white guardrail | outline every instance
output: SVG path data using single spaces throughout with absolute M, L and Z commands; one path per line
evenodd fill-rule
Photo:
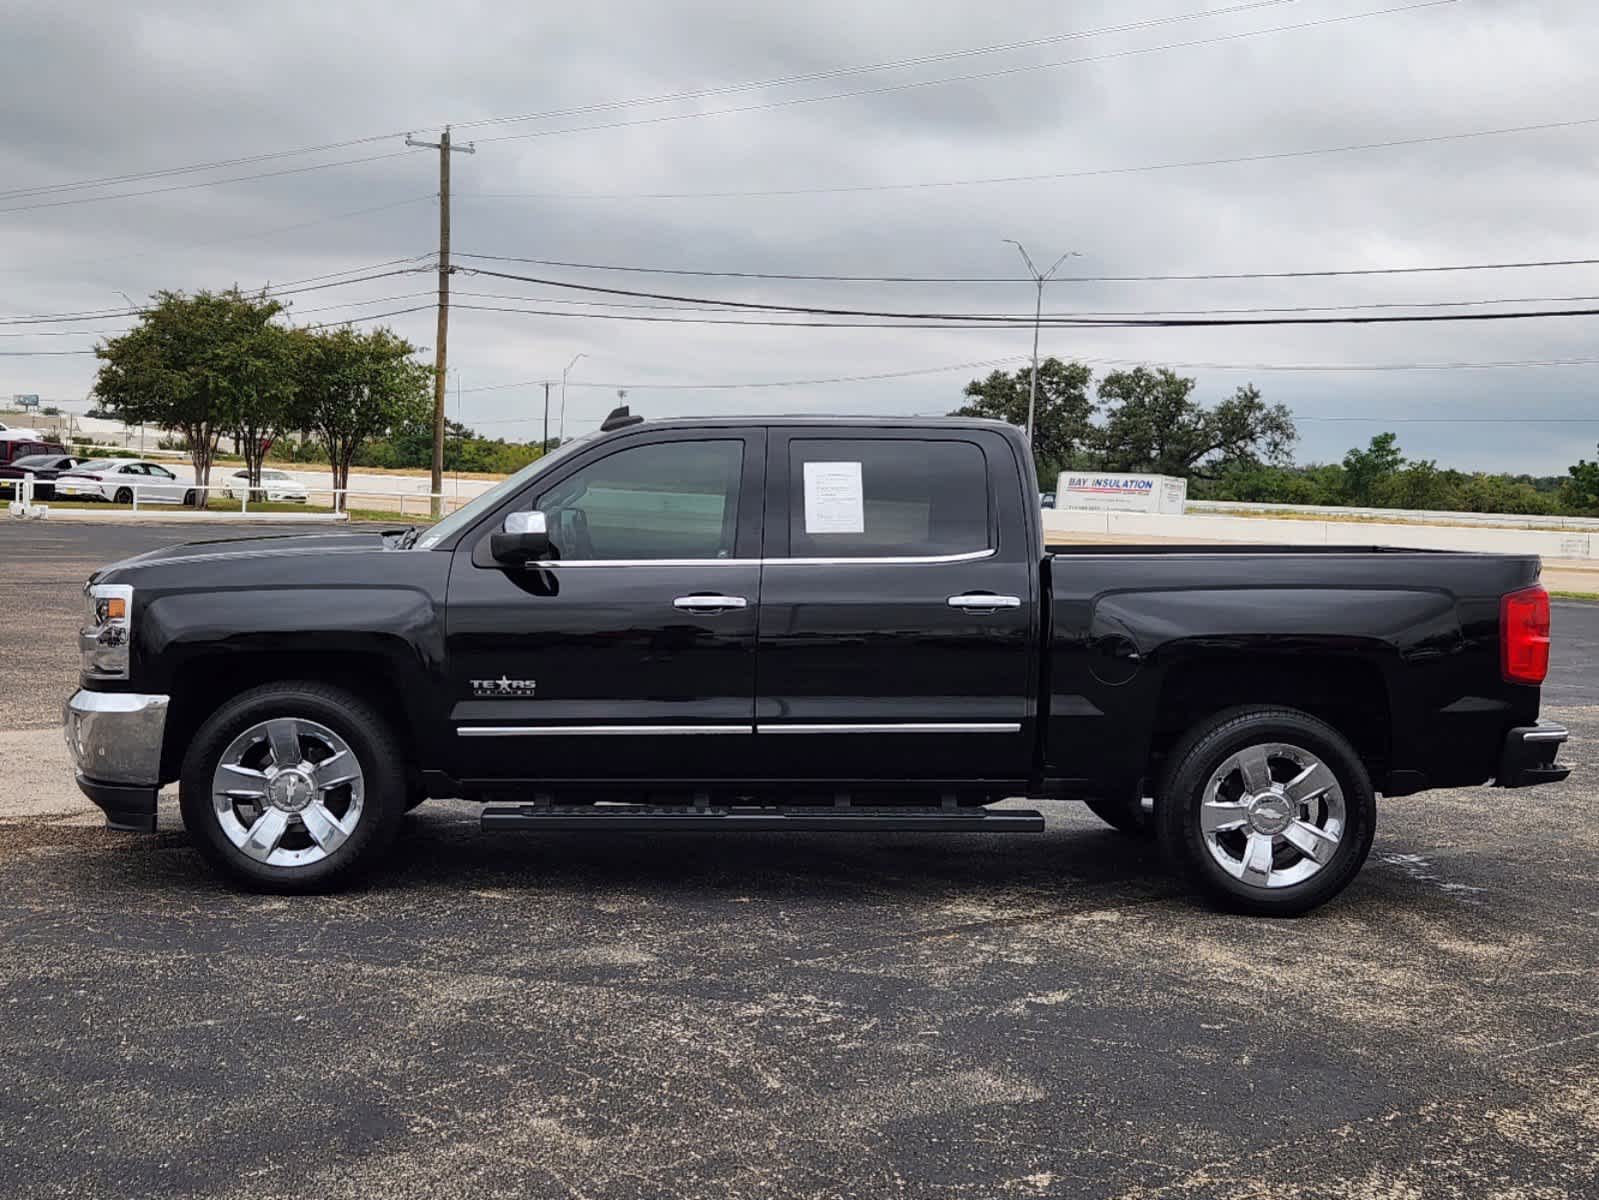
M 1185 505 L 1185 513 L 1202 514 L 1293 514 L 1352 520 L 1374 520 L 1392 523 L 1412 523 L 1432 525 L 1485 526 L 1502 528 L 1576 530 L 1599 533 L 1599 518 L 1550 515 L 1509 514 L 1310 505 L 1276 503 L 1188 500 Z
M 1075 534 L 1084 542 L 1172 542 L 1194 544 L 1239 542 L 1290 545 L 1376 546 L 1539 555 L 1545 559 L 1599 560 L 1599 531 L 1494 528 L 1475 525 L 1415 524 L 1361 520 L 1322 520 L 1284 515 L 1279 517 L 1192 513 L 1166 515 L 1057 509 L 1044 511 L 1045 537 L 1069 542 Z
M 389 491 L 357 488 L 326 488 L 313 485 L 302 485 L 308 497 L 304 510 L 281 508 L 283 504 L 298 502 L 265 500 L 266 488 L 238 489 L 213 484 L 204 490 L 213 498 L 227 498 L 230 491 L 235 492 L 241 508 L 237 511 L 185 507 L 184 496 L 203 489 L 189 483 L 125 483 L 118 481 L 112 493 L 130 492 L 131 503 L 128 508 L 100 498 L 105 507 L 59 509 L 60 514 L 97 520 L 146 519 L 159 513 L 180 520 L 216 521 L 337 522 L 349 520 L 349 507 L 394 513 L 398 517 L 431 515 L 433 501 L 439 500 L 442 512 L 450 513 L 473 498 L 442 493 Z M 51 504 L 38 502 L 35 497 L 38 484 L 31 473 L 12 483 L 15 493 L 7 508 L 11 516 L 23 519 L 48 518 Z M 326 508 L 317 508 L 314 502 L 326 497 Z M 93 497 L 62 497 L 66 499 L 96 501 Z M 251 510 L 252 494 L 257 507 Z M 280 507 L 262 508 L 263 503 Z

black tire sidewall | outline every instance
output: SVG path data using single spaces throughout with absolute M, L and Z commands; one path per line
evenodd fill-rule
M 187 831 L 196 848 L 217 869 L 254 889 L 287 892 L 323 890 L 344 884 L 369 867 L 391 844 L 403 813 L 406 796 L 403 754 L 386 722 L 371 707 L 352 694 L 321 684 L 271 684 L 242 694 L 221 707 L 199 730 L 184 757 L 180 785 L 180 806 Z M 255 861 L 234 846 L 217 821 L 211 802 L 211 779 L 219 757 L 233 739 L 252 725 L 281 715 L 311 719 L 330 728 L 348 743 L 364 775 L 363 809 L 356 828 L 347 841 L 325 859 L 302 867 L 277 867 Z
M 1319 906 L 1340 893 L 1360 870 L 1369 852 L 1375 831 L 1376 803 L 1368 772 L 1356 751 L 1342 735 L 1319 719 L 1292 709 L 1231 709 L 1196 729 L 1177 747 L 1161 789 L 1156 815 L 1157 832 L 1166 857 L 1209 895 L 1229 907 L 1259 915 L 1296 916 Z M 1270 889 L 1252 887 L 1232 877 L 1210 855 L 1199 826 L 1199 810 L 1210 774 L 1229 756 L 1250 744 L 1280 742 L 1296 745 L 1320 757 L 1337 778 L 1344 796 L 1346 827 L 1335 857 L 1310 879 L 1287 887 Z

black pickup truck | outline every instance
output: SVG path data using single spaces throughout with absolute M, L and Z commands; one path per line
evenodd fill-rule
M 1036 831 L 1038 812 L 989 805 L 1006 797 L 1077 798 L 1124 831 L 1157 836 L 1171 860 L 1214 898 L 1257 913 L 1301 913 L 1338 893 L 1360 868 L 1372 841 L 1377 797 L 1489 782 L 1510 788 L 1564 779 L 1555 755 L 1567 732 L 1538 716 L 1549 651 L 1549 608 L 1537 557 L 1339 547 L 1046 546 L 1030 454 L 1016 429 L 990 421 L 802 418 L 643 421 L 619 409 L 598 433 L 568 443 L 430 528 L 194 543 L 125 559 L 88 581 L 81 686 L 64 711 L 81 787 L 118 829 L 153 830 L 159 786 L 178 780 L 184 824 L 207 860 L 248 885 L 281 891 L 329 887 L 375 860 L 413 807 L 430 796 L 482 800 L 485 829 Z

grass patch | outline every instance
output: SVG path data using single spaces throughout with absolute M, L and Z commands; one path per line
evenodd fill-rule
M 1550 590 L 1549 594 L 1552 598 L 1591 602 L 1599 602 L 1599 594 L 1587 592 L 1556 590 Z

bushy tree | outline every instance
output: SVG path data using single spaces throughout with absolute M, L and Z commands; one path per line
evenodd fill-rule
M 1089 393 L 1093 373 L 1085 364 L 1050 357 L 1040 362 L 1034 421 L 1034 461 L 1041 480 L 1052 481 L 1060 470 L 1069 468 L 1094 431 L 1091 420 L 1096 407 Z M 1029 401 L 1031 365 L 1012 373 L 993 371 L 985 380 L 971 380 L 963 390 L 969 401 L 952 415 L 988 417 L 1025 427 Z
M 1208 410 L 1193 397 L 1196 381 L 1163 368 L 1140 367 L 1108 374 L 1099 385 L 1098 396 L 1105 409 L 1105 419 L 1092 438 L 1102 467 L 1110 470 L 1213 478 L 1228 470 L 1259 463 L 1287 465 L 1298 434 L 1289 411 L 1284 405 L 1267 405 L 1252 384 L 1240 388 Z
M 293 357 L 287 352 L 286 331 L 273 322 L 282 306 L 265 296 L 246 296 L 235 288 L 220 292 L 158 292 L 134 329 L 95 348 L 101 361 L 95 389 L 99 408 L 115 411 L 124 422 L 149 424 L 181 433 L 189 449 L 201 505 L 205 503 L 219 437 L 225 432 L 276 426 L 294 386 Z
M 1375 504 L 1377 488 L 1404 467 L 1405 459 L 1397 444 L 1397 435 L 1390 431 L 1373 436 L 1365 450 L 1353 448 L 1344 456 L 1345 492 L 1349 503 L 1360 505 Z
M 1599 460 L 1592 462 L 1580 458 L 1577 463 L 1569 468 L 1567 479 L 1562 482 L 1559 494 L 1562 508 L 1574 514 L 1599 515 Z
M 312 432 L 323 445 L 331 467 L 334 489 L 347 489 L 350 467 L 356 454 L 369 441 L 425 421 L 431 409 L 431 368 L 413 358 L 415 347 L 385 327 L 365 333 L 346 326 L 326 331 L 297 331 L 295 359 L 298 370 L 298 385 L 291 425 Z M 336 497 L 341 508 L 345 497 Z

